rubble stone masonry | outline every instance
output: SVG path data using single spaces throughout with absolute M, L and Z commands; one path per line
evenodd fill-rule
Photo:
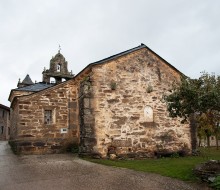
M 76 100 L 76 93 L 75 81 L 72 80 L 50 88 L 40 92 L 32 94 L 28 96 L 18 97 L 17 102 L 13 105 L 12 109 L 13 115 L 12 113 L 13 118 L 11 118 L 12 122 L 12 133 L 11 138 L 16 145 L 18 152 L 39 154 L 42 153 L 53 153 L 60 152 L 68 146 L 75 143 L 78 144 L 79 135 L 78 132 L 78 117 L 76 116 L 78 108 L 78 104 Z M 52 114 L 51 117 L 51 123 L 46 125 L 45 121 L 45 110 L 50 110 Z
M 180 118 L 170 118 L 163 96 L 168 94 L 173 84 L 178 82 L 182 74 L 176 69 L 144 45 L 142 45 L 127 51 L 89 65 L 73 78 L 65 82 L 60 83 L 46 89 L 36 92 L 20 92 L 19 89 L 11 92 L 10 98 L 11 104 L 11 140 L 15 145 L 17 151 L 28 154 L 32 153 L 36 154 L 61 152 L 69 147 L 79 146 L 79 153 L 82 155 L 93 155 L 104 158 L 108 157 L 112 158 L 119 157 L 152 157 L 164 154 L 170 154 L 174 153 L 187 154 L 191 152 L 191 137 L 189 124 L 182 124 Z
M 149 50 L 145 48 L 104 63 L 93 66 L 92 71 L 88 76 L 87 84 L 82 85 L 81 89 L 88 91 L 81 102 L 81 154 L 96 154 L 105 157 L 112 155 L 120 156 L 151 157 L 162 152 L 182 152 L 189 153 L 191 149 L 190 134 L 189 124 L 181 124 L 180 119 L 174 118 L 170 118 L 163 97 L 172 88 L 172 84 L 180 80 L 180 73 L 167 63 Z

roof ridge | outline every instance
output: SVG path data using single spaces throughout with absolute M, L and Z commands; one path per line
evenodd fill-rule
M 110 60 L 115 58 L 126 54 L 137 50 L 141 49 L 148 46 L 144 45 L 146 44 L 140 43 L 142 44 L 138 46 L 124 51 L 113 55 L 108 57 L 92 63 L 90 64 L 97 64 L 103 62 L 107 60 Z

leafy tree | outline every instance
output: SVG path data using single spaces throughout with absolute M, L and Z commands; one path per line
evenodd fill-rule
M 209 113 L 202 113 L 202 114 L 197 116 L 198 128 L 198 133 L 199 135 L 197 136 L 203 137 L 205 136 L 207 140 L 207 144 L 209 148 L 210 146 L 210 138 L 211 136 L 214 132 L 214 128 L 211 120 L 210 115 Z
M 174 85 L 172 90 L 169 95 L 165 96 L 165 100 L 167 103 L 167 108 L 169 112 L 171 117 L 179 117 L 183 118 L 183 122 L 189 120 L 191 124 L 192 144 L 192 149 L 196 149 L 196 128 L 198 123 L 201 130 L 202 129 L 207 136 L 211 136 L 209 135 L 215 132 L 216 138 L 219 133 L 220 109 L 220 76 L 215 76 L 214 74 L 210 74 L 203 72 L 199 79 L 191 79 L 187 77 L 183 76 L 179 84 Z

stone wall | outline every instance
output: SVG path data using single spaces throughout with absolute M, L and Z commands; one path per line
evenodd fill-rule
M 8 140 L 9 138 L 10 122 L 9 118 L 10 116 L 9 110 L 7 109 L 1 108 L 0 106 L 0 140 Z
M 80 124 L 79 122 L 80 128 L 80 155 L 89 155 L 93 154 L 93 147 L 95 146 L 97 141 L 96 138 L 94 130 L 95 130 L 95 121 L 93 109 L 92 104 L 93 97 L 92 84 L 90 79 L 90 75 L 87 75 L 84 80 L 83 79 L 80 83 L 79 100 L 79 110 Z
M 21 91 L 17 90 L 13 90 L 10 95 L 9 97 L 9 101 L 12 102 L 14 98 L 20 96 L 29 95 L 35 92 Z
M 12 140 L 16 139 L 17 133 L 17 129 L 19 122 L 19 118 L 18 105 L 17 100 L 16 102 L 13 107 L 14 108 L 10 108 L 10 114 L 11 112 L 10 117 L 11 124 L 10 127 L 10 140 Z
M 91 134 L 93 135 L 92 142 L 84 143 L 84 151 L 87 145 L 88 153 L 97 154 L 104 157 L 114 154 L 118 156 L 128 155 L 142 157 L 151 157 L 161 152 L 189 152 L 191 148 L 190 141 L 190 130 L 188 124 L 181 124 L 179 119 L 170 118 L 166 108 L 166 104 L 163 100 L 163 96 L 172 88 L 172 84 L 180 80 L 180 73 L 171 66 L 154 54 L 145 48 L 142 49 L 105 63 L 93 66 L 90 76 L 90 85 L 92 90 L 92 96 L 88 99 L 92 113 L 91 121 L 95 123 L 86 124 L 82 138 Z M 86 121 L 85 116 L 83 121 Z
M 78 103 L 76 98 L 77 90 L 74 80 L 71 80 L 42 91 L 37 93 L 32 94 L 28 96 L 19 97 L 12 107 L 13 115 L 13 119 L 12 127 L 14 132 L 12 133 L 14 134 L 12 138 L 16 145 L 18 152 L 27 153 L 54 153 L 63 151 L 71 145 L 79 143 L 78 123 L 79 123 L 77 115 Z M 50 124 L 45 124 L 45 110 L 51 110 L 52 115 L 52 119 Z

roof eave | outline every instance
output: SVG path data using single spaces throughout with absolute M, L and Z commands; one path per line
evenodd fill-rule
M 10 108 L 2 104 L 0 104 L 0 108 L 10 111 Z

